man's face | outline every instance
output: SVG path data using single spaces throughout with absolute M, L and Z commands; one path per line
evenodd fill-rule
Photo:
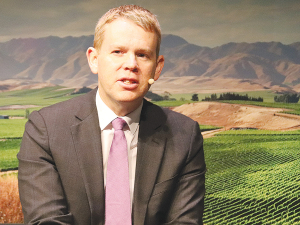
M 95 57 L 90 59 L 88 54 L 90 66 L 93 72 L 98 73 L 98 77 L 99 93 L 101 98 L 109 107 L 113 108 L 117 105 L 123 105 L 128 103 L 136 107 L 140 104 L 144 96 L 147 92 L 150 86 L 147 81 L 151 78 L 158 79 L 164 63 L 163 56 L 156 57 L 157 37 L 155 33 L 146 31 L 129 20 L 121 18 L 119 18 L 110 23 L 105 25 L 105 30 L 102 44 L 98 52 L 94 49 L 92 50 L 97 52 Z M 93 69 L 93 62 L 95 62 L 96 67 Z

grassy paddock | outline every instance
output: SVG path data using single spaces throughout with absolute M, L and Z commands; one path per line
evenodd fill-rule
M 200 129 L 202 133 L 203 132 L 213 130 L 220 129 L 221 127 L 214 126 L 210 125 L 200 125 Z
M 7 139 L 3 141 L 0 141 L 0 170 L 5 170 L 14 169 L 18 167 L 18 160 L 16 156 L 19 151 L 21 140 L 21 138 L 17 139 Z
M 0 110 L 0 115 L 7 115 L 11 117 L 25 117 L 26 115 L 26 110 L 24 109 L 12 109 L 10 110 Z M 36 107 L 32 108 L 27 108 L 29 111 L 30 114 L 32 111 L 41 109 L 43 107 Z
M 21 105 L 34 105 L 37 107 L 29 108 L 29 112 L 32 112 L 34 110 L 38 110 L 43 107 L 67 100 L 74 97 L 79 95 L 70 95 L 75 89 L 66 89 L 60 86 L 55 86 L 53 87 L 49 87 L 38 89 L 21 90 L 4 92 L 0 93 L 0 97 L 1 101 L 0 106 Z M 14 117 L 24 117 L 26 113 L 24 109 L 13 109 L 9 110 L 0 110 L 0 115 L 6 115 Z
M 25 109 L 16 109 L 14 110 L 0 110 L 0 115 L 7 115 L 13 117 L 25 117 L 26 111 L 25 113 Z
M 25 128 L 25 124 L 27 121 L 27 119 L 4 119 L 0 120 L 0 139 L 5 138 L 13 138 L 22 137 Z
M 300 183 L 300 146 L 299 142 L 300 136 L 300 131 L 279 132 L 279 131 L 244 130 L 242 131 L 228 131 L 219 133 L 216 137 L 205 139 L 204 144 L 206 162 L 207 166 L 206 185 L 207 192 L 206 193 L 204 223 L 208 225 L 219 224 L 233 224 L 238 225 L 251 224 L 268 224 L 272 225 L 281 224 L 295 224 L 299 222 L 300 214 L 300 204 L 298 200 L 300 196 L 299 181 Z
M 0 170 L 5 170 L 14 169 L 18 167 L 18 161 L 16 156 L 19 150 L 22 136 L 24 131 L 24 127 L 27 120 L 25 119 L 18 119 L 14 120 L 0 120 Z
M 31 105 L 46 106 L 72 98 L 75 95 L 70 95 L 73 91 L 75 89 L 64 89 L 63 87 L 57 86 L 53 86 L 55 87 L 49 87 L 38 89 L 21 90 L 15 91 L 4 92 L 0 93 L 0 97 L 1 101 L 0 106 L 19 105 Z
M 159 106 L 164 107 L 174 107 L 179 106 L 185 104 L 191 103 L 194 101 L 183 101 L 177 100 L 175 101 L 154 101 L 153 103 Z

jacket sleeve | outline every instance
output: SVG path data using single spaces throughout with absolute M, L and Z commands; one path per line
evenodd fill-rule
M 72 224 L 72 216 L 68 211 L 67 203 L 61 181 L 55 163 L 51 154 L 51 150 L 49 144 L 49 139 L 45 122 L 41 114 L 35 111 L 31 114 L 27 123 L 26 124 L 20 150 L 17 156 L 19 161 L 19 172 L 18 177 L 20 198 L 23 211 L 25 224 Z
M 176 188 L 169 212 L 167 218 L 168 222 L 163 224 L 181 225 L 185 224 L 194 225 L 198 225 L 203 224 L 202 220 L 204 208 L 205 180 L 205 176 L 206 168 L 204 159 L 203 144 L 203 140 L 198 123 L 196 123 L 193 130 L 190 141 L 190 145 L 189 154 L 186 161 L 185 165 L 179 178 L 178 184 Z

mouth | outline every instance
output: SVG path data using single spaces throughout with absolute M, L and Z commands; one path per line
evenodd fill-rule
M 123 89 L 128 90 L 132 90 L 136 89 L 139 85 L 139 84 L 138 80 L 135 79 L 123 78 L 119 80 L 119 83 Z
M 125 84 L 129 84 L 127 85 L 131 84 L 135 84 L 139 83 L 135 80 L 129 79 L 122 79 L 121 81 Z

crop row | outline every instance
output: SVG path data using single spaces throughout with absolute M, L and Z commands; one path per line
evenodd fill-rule
M 300 213 L 299 209 L 300 205 L 298 198 L 279 198 L 266 201 L 248 198 L 250 199 L 237 199 L 229 200 L 225 198 L 214 198 L 206 197 L 206 201 L 214 204 L 212 210 L 205 209 L 205 215 L 204 220 L 206 224 L 273 224 L 269 221 L 278 222 L 284 222 L 287 224 L 291 224 L 288 222 L 296 220 L 300 218 Z
M 217 224 L 232 224 L 236 225 L 243 224 L 297 224 L 300 220 L 300 202 L 299 204 L 300 191 L 299 187 L 300 181 L 300 131 L 288 132 L 273 132 L 268 134 L 261 131 L 239 132 L 234 133 L 230 131 L 209 139 L 205 139 L 205 154 L 208 171 L 206 177 L 206 193 L 205 204 L 204 223 L 208 225 Z

